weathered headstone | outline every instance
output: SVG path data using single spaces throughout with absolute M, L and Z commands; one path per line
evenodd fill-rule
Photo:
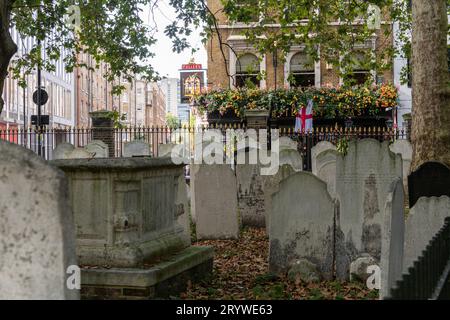
M 261 166 L 258 164 L 237 164 L 236 167 L 237 191 L 239 211 L 242 217 L 242 223 L 246 226 L 263 227 L 265 223 L 264 194 L 263 188 L 266 177 L 261 175 Z
M 173 162 L 178 163 L 182 163 L 189 164 L 189 151 L 186 146 L 187 145 L 182 144 L 169 143 L 165 144 L 160 144 L 158 147 L 158 157 L 167 157 L 171 158 Z
M 298 151 L 291 149 L 284 149 L 279 151 L 279 166 L 276 173 L 271 175 L 265 176 L 264 181 L 263 189 L 264 193 L 264 207 L 265 223 L 266 231 L 268 232 L 270 227 L 270 223 L 272 206 L 272 195 L 279 190 L 279 186 L 281 181 L 296 172 L 302 171 L 303 167 L 302 159 Z
M 317 175 L 317 171 L 318 171 L 317 167 L 317 163 L 316 159 L 319 154 L 325 151 L 332 150 L 336 151 L 336 146 L 330 142 L 326 141 L 321 141 L 313 147 L 311 149 L 311 165 L 313 174 Z
M 89 159 L 94 157 L 94 154 L 89 152 L 83 148 L 75 148 L 72 152 L 68 154 L 67 159 Z
M 51 161 L 51 163 L 63 170 L 69 180 L 69 191 L 77 233 L 77 253 L 81 265 L 85 266 L 82 270 L 82 297 L 127 299 L 128 298 L 144 298 L 165 297 L 185 286 L 189 279 L 194 281 L 196 276 L 207 275 L 212 269 L 212 248 L 190 246 L 190 234 L 186 219 L 187 211 L 183 165 L 175 165 L 170 159 L 164 158 L 137 157 L 133 158 L 81 159 Z
M 380 262 L 383 230 L 383 218 L 385 214 L 385 204 L 392 182 L 402 176 L 402 163 L 401 156 L 390 151 L 388 142 L 381 143 L 373 139 L 366 139 L 357 141 L 349 141 L 348 152 L 345 156 L 337 155 L 336 172 L 336 197 L 340 204 L 340 212 L 336 219 L 337 224 L 336 237 L 336 274 L 339 279 L 348 279 L 350 263 L 355 260 L 362 254 L 368 254 Z
M 415 171 L 411 173 L 408 177 L 409 201 L 410 208 L 411 206 L 412 208 L 420 197 L 433 197 L 431 196 L 439 197 L 443 195 L 450 196 L 450 168 L 442 163 L 441 162 L 427 162 L 423 164 Z
M 279 139 L 279 149 L 280 151 L 285 150 L 297 150 L 298 145 L 297 141 L 295 141 L 290 138 L 286 136 L 281 136 Z
M 333 275 L 333 237 L 335 206 L 333 201 L 329 194 L 325 183 L 309 172 L 298 172 L 282 181 L 278 191 L 272 197 L 272 215 L 277 217 L 271 220 L 269 234 L 270 243 L 269 266 L 270 271 L 278 274 L 286 272 L 300 259 L 306 259 L 315 265 L 324 279 L 331 279 Z
M 200 166 L 200 165 L 192 163 L 189 165 L 190 169 L 190 183 L 189 188 L 190 196 L 189 194 L 190 202 L 190 213 L 192 221 L 195 223 L 197 222 L 196 213 L 195 191 L 196 189 L 196 175 Z
M 239 235 L 239 220 L 237 202 L 236 177 L 229 165 L 198 165 L 195 175 L 195 179 L 192 182 L 195 191 L 192 195 L 195 200 L 195 205 L 193 209 L 195 210 L 197 239 L 236 239 Z
M 397 153 L 401 155 L 402 156 L 403 170 L 403 184 L 405 189 L 405 193 L 407 196 L 408 192 L 408 177 L 410 170 L 412 159 L 412 147 L 411 143 L 407 140 L 396 140 L 391 146 L 390 144 L 390 149 L 393 153 Z
M 68 159 L 69 156 L 75 148 L 74 145 L 73 145 L 69 143 L 65 142 L 57 145 L 57 146 L 53 151 L 53 157 L 51 157 L 55 160 L 60 159 Z
M 177 224 L 180 226 L 183 231 L 184 240 L 186 243 L 190 243 L 190 221 L 189 217 L 190 211 L 188 196 L 188 186 L 186 183 L 185 177 L 183 175 L 178 178 L 177 185 L 177 195 L 175 199 L 175 215 L 177 220 Z
M 242 218 L 242 222 L 244 226 L 264 227 L 265 223 L 264 194 L 263 186 L 267 176 L 261 175 L 262 166 L 259 162 L 259 150 L 253 147 L 238 149 L 237 154 L 236 176 L 237 186 L 238 205 L 240 214 Z
M 133 140 L 135 141 L 128 142 L 124 144 L 123 153 L 123 157 L 141 157 L 150 156 L 151 154 L 150 145 L 147 143 L 143 141 L 139 140 Z
M 303 171 L 303 160 L 299 152 L 295 149 L 296 150 L 290 149 L 284 149 L 279 151 L 279 165 L 289 164 L 296 172 L 301 171 Z
M 104 141 L 98 140 L 94 140 L 85 146 L 85 150 L 93 155 L 94 158 L 108 158 L 109 156 L 108 145 L 103 142 Z
M 336 160 L 339 153 L 334 149 L 328 149 L 321 152 L 315 156 L 315 160 L 313 162 L 313 173 L 326 183 L 331 196 L 335 198 L 336 170 Z
M 412 266 L 414 261 L 417 260 L 430 241 L 443 226 L 445 218 L 450 217 L 450 197 L 446 196 L 442 196 L 440 197 L 421 197 L 410 210 L 405 225 L 405 236 L 403 262 L 403 272 L 405 272 Z
M 404 200 L 403 183 L 402 179 L 399 178 L 392 183 L 390 191 L 387 197 L 385 208 L 385 214 L 383 220 L 380 269 L 381 271 L 381 279 L 380 298 L 383 299 L 389 296 L 390 290 L 397 281 L 401 279 L 403 258 L 405 226 L 404 215 Z
M 50 166 L 32 152 L 15 145 L 0 142 L 0 200 L 2 208 L 0 214 L 0 299 L 78 299 L 79 291 L 69 289 L 66 284 L 67 278 L 67 268 L 72 265 L 77 265 L 75 250 L 75 229 L 72 219 L 72 215 L 68 200 L 68 192 L 66 178 L 62 172 Z
M 168 143 L 166 144 L 160 144 L 158 147 L 158 157 L 171 157 L 173 148 L 177 146 L 176 145 L 175 143 Z

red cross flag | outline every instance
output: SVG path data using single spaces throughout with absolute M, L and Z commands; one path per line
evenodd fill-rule
M 308 99 L 308 104 L 306 108 L 301 108 L 299 112 L 297 113 L 295 125 L 295 132 L 308 132 L 312 130 L 313 128 L 313 103 L 311 99 Z

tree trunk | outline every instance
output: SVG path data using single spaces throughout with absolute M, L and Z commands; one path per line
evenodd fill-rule
M 14 0 L 2 0 L 0 3 L 0 113 L 2 112 L 4 104 L 3 95 L 3 91 L 5 80 L 8 74 L 8 67 L 11 59 L 17 51 L 17 47 L 12 38 L 9 30 L 12 7 Z
M 422 163 L 433 160 L 442 162 L 450 166 L 450 95 L 447 53 L 447 30 L 448 24 L 446 0 L 412 0 L 412 13 L 413 17 L 412 36 L 412 131 L 413 158 L 411 170 L 417 169 Z

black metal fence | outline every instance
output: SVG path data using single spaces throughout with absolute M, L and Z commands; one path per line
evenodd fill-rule
M 424 300 L 431 299 L 433 300 L 450 299 L 450 217 L 445 220 L 444 227 L 435 235 L 421 255 L 408 270 L 408 273 L 402 277 L 402 278 L 391 291 L 390 299 L 401 300 L 405 299 L 409 300 L 416 299 Z
M 218 125 L 205 127 L 182 127 L 175 129 L 167 127 L 154 127 L 112 128 L 114 139 L 114 157 L 122 157 L 125 143 L 136 140 L 142 140 L 149 144 L 151 148 L 152 156 L 157 156 L 160 144 L 172 143 L 183 144 L 192 156 L 194 151 L 195 139 L 196 134 L 202 133 L 213 128 L 223 133 L 223 143 L 227 144 L 227 130 L 242 130 L 246 132 L 247 128 L 238 124 L 232 125 Z M 304 170 L 311 170 L 311 148 L 321 141 L 327 141 L 336 144 L 344 140 L 372 138 L 382 141 L 393 141 L 399 139 L 407 139 L 407 131 L 376 127 L 366 128 L 322 128 L 314 129 L 308 132 L 294 132 L 294 128 L 285 128 L 277 129 L 280 136 L 288 136 L 298 142 L 298 148 L 304 159 Z M 48 129 L 40 131 L 33 129 L 20 130 L 22 129 L 0 130 L 0 139 L 23 146 L 35 152 L 48 160 L 52 159 L 52 152 L 60 143 L 67 142 L 78 148 L 84 147 L 92 140 L 94 128 L 72 128 L 70 129 Z

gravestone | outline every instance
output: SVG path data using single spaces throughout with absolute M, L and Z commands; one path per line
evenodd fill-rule
M 264 196 L 264 191 L 263 189 L 265 177 L 260 174 L 261 165 L 243 164 L 237 164 L 236 168 L 237 190 L 239 211 L 242 217 L 242 222 L 244 226 L 264 227 L 265 223 Z
M 237 239 L 239 235 L 239 222 L 237 202 L 236 177 L 229 165 L 216 165 L 198 165 L 195 175 L 195 179 L 191 182 L 195 191 L 191 197 L 195 198 L 194 215 L 196 219 L 197 239 Z
M 158 147 L 158 157 L 168 157 L 172 159 L 175 163 L 183 163 L 188 164 L 189 162 L 189 151 L 184 144 L 166 143 L 168 144 L 160 144 Z
M 274 175 L 266 177 L 264 184 L 264 200 L 265 216 L 265 220 L 266 232 L 268 233 L 270 229 L 270 222 L 272 215 L 272 195 L 279 191 L 280 182 L 285 179 L 291 175 L 296 173 L 297 171 L 294 170 L 290 164 L 284 164 L 279 166 L 278 172 Z
M 190 180 L 189 189 L 190 209 L 190 213 L 192 221 L 195 223 L 197 222 L 196 216 L 196 212 L 195 191 L 196 181 L 195 183 L 196 175 L 200 166 L 199 164 L 195 164 L 191 162 L 190 166 L 189 164 L 190 170 Z
M 302 158 L 300 154 L 297 150 L 289 149 L 286 148 L 279 151 L 279 167 L 277 167 L 277 172 L 264 177 L 264 183 L 263 187 L 264 195 L 264 209 L 266 233 L 269 229 L 271 216 L 272 202 L 272 195 L 279 190 L 279 185 L 282 180 L 295 173 L 303 170 Z
M 286 136 L 281 136 L 279 139 L 279 149 L 280 151 L 285 150 L 297 150 L 298 145 L 297 141 L 293 140 L 290 138 Z
M 53 151 L 53 157 L 51 157 L 55 160 L 60 159 L 68 159 L 69 156 L 75 148 L 74 145 L 73 145 L 69 143 L 65 142 L 57 145 L 57 146 Z
M 85 146 L 85 150 L 93 155 L 94 158 L 108 158 L 109 156 L 108 145 L 103 142 L 104 141 L 98 140 L 94 140 Z
M 0 200 L 2 208 L 0 214 L 0 299 L 50 299 L 77 299 L 79 295 L 79 290 L 69 290 L 66 284 L 67 276 L 66 272 L 68 267 L 77 264 L 75 250 L 75 229 L 72 219 L 72 214 L 68 199 L 67 182 L 63 172 L 46 164 L 43 160 L 32 152 L 11 144 L 0 142 Z
M 330 142 L 326 141 L 321 141 L 313 147 L 311 149 L 311 165 L 313 174 L 317 174 L 317 163 L 316 159 L 319 154 L 325 151 L 332 150 L 336 151 L 336 146 Z
M 164 158 L 139 157 L 135 158 L 77 159 L 50 161 L 64 171 L 69 181 L 69 198 L 71 202 L 76 226 L 77 252 L 80 264 L 83 265 L 81 281 L 83 297 L 93 298 L 136 299 L 167 297 L 185 289 L 188 280 L 194 281 L 212 271 L 212 248 L 195 246 L 190 246 L 190 231 L 186 219 L 187 211 L 183 165 L 175 165 L 170 159 Z
M 178 178 L 177 185 L 177 195 L 175 199 L 175 209 L 176 223 L 180 226 L 183 231 L 184 243 L 190 243 L 191 239 L 190 228 L 191 230 L 189 217 L 190 211 L 188 195 L 189 189 L 188 191 L 188 186 L 186 183 L 185 177 L 182 175 Z
M 140 140 L 133 140 L 135 141 L 128 142 L 124 144 L 123 153 L 123 157 L 147 157 L 151 156 L 150 144 Z
M 411 208 L 405 223 L 405 238 L 404 245 L 403 268 L 403 272 L 405 272 L 412 266 L 414 261 L 417 260 L 431 240 L 442 227 L 446 218 L 450 216 L 450 197 L 446 196 L 439 197 L 420 197 L 412 208 Z
M 383 218 L 385 214 L 385 204 L 392 182 L 402 176 L 402 163 L 401 156 L 390 151 L 388 142 L 381 143 L 373 139 L 366 139 L 355 141 L 350 141 L 348 145 L 348 153 L 344 156 L 338 154 L 336 165 L 336 197 L 340 204 L 339 214 L 336 218 L 337 227 L 336 234 L 336 274 L 339 279 L 349 279 L 349 267 L 352 261 L 356 260 L 362 254 L 368 254 L 380 262 L 383 230 Z
M 262 167 L 259 163 L 259 149 L 248 148 L 246 149 L 237 150 L 237 157 L 238 163 L 236 166 L 236 171 L 237 191 L 239 212 L 242 218 L 242 222 L 244 226 L 264 227 L 265 223 L 264 194 L 263 186 L 267 176 L 260 175 Z M 257 154 L 255 161 L 257 164 L 249 160 L 256 154 Z M 244 159 L 245 155 L 245 163 L 239 163 L 241 158 Z
M 158 157 L 171 157 L 173 148 L 177 146 L 176 145 L 175 143 L 168 143 L 166 144 L 160 144 L 158 147 Z
M 313 173 L 317 176 L 322 180 L 326 182 L 330 194 L 333 198 L 335 197 L 336 171 L 336 160 L 339 153 L 334 149 L 327 149 L 317 154 L 313 162 Z
M 83 148 L 76 148 L 71 152 L 69 153 L 66 159 L 89 159 L 94 157 L 94 154 L 87 151 Z
M 314 264 L 324 279 L 331 279 L 333 275 L 333 237 L 335 206 L 333 201 L 329 194 L 325 183 L 309 172 L 298 172 L 282 181 L 278 191 L 272 197 L 272 215 L 277 217 L 271 220 L 269 234 L 270 245 L 269 260 L 269 271 L 279 274 L 287 272 L 297 260 L 305 259 Z
M 402 179 L 399 178 L 392 183 L 390 191 L 387 197 L 385 209 L 385 215 L 383 219 L 383 226 L 381 243 L 381 259 L 380 263 L 381 277 L 380 299 L 383 299 L 389 296 L 390 290 L 399 279 L 400 281 L 402 274 L 402 270 L 405 228 L 404 213 L 404 200 L 403 183 Z
M 296 172 L 301 171 L 303 171 L 303 160 L 299 152 L 295 149 L 296 150 L 290 149 L 284 149 L 279 151 L 279 165 L 289 164 Z
M 411 173 L 408 177 L 409 201 L 410 208 L 411 206 L 412 208 L 420 197 L 433 197 L 431 196 L 439 197 L 443 195 L 450 196 L 450 168 L 447 166 L 439 162 L 430 161 L 423 164 L 415 171 Z
M 410 170 L 412 159 L 412 148 L 411 143 L 407 140 L 396 140 L 391 146 L 390 144 L 390 149 L 393 153 L 397 153 L 401 155 L 402 156 L 403 170 L 403 184 L 405 189 L 405 193 L 407 196 L 408 192 L 408 176 L 410 172 Z

